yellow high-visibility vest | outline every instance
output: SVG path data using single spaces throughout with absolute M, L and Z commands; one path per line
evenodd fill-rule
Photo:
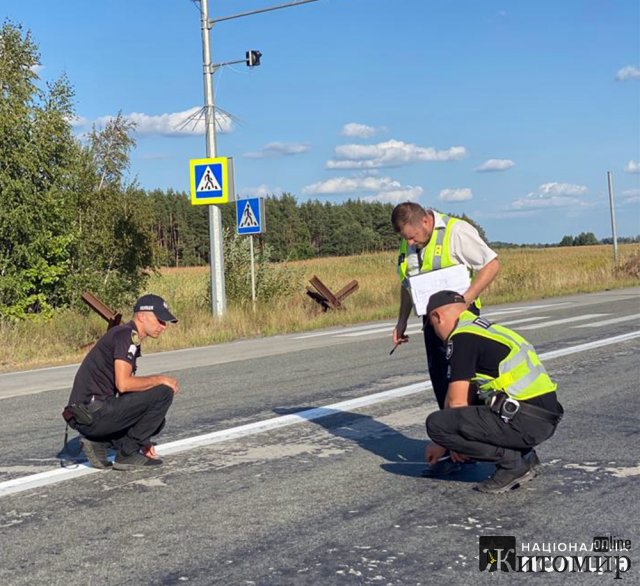
M 488 399 L 493 392 L 505 392 L 509 397 L 519 400 L 527 400 L 556 390 L 557 386 L 551 379 L 532 345 L 520 335 L 506 327 L 495 324 L 481 317 L 477 317 L 467 310 L 461 314 L 457 325 L 449 337 L 450 340 L 460 333 L 469 333 L 502 343 L 509 348 L 509 354 L 499 363 L 499 376 L 495 379 L 486 374 L 476 373 L 471 382 L 476 384 L 481 398 Z
M 441 214 L 432 209 L 434 216 L 434 229 L 430 239 L 426 246 L 422 251 L 422 262 L 418 267 L 418 252 L 416 248 L 408 245 L 406 240 L 402 239 L 399 247 L 397 271 L 403 286 L 408 287 L 409 283 L 408 277 L 416 274 L 445 268 L 460 264 L 450 255 L 450 239 L 453 225 L 462 220 Z M 479 310 L 481 306 L 479 297 L 474 303 Z M 436 226 L 442 222 L 444 226 Z

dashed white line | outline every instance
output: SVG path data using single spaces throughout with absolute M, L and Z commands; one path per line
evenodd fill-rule
M 602 314 L 598 313 L 596 314 L 587 314 L 566 318 L 525 326 L 518 328 L 520 330 L 530 330 L 553 326 L 556 325 L 566 324 L 604 316 L 609 314 Z
M 632 315 L 626 316 L 599 321 L 586 324 L 581 324 L 574 327 L 578 328 L 590 328 L 599 327 L 612 324 L 625 322 L 640 318 L 640 314 L 634 314 Z

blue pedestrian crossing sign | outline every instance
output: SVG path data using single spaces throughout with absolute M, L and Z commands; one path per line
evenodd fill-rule
M 218 157 L 216 158 L 194 159 L 190 161 L 190 181 L 191 201 L 192 205 L 224 204 L 234 199 L 234 188 L 233 159 L 229 157 Z
M 259 234 L 264 232 L 266 227 L 265 223 L 264 198 L 248 198 L 246 199 L 240 199 L 236 200 L 236 234 L 243 235 Z

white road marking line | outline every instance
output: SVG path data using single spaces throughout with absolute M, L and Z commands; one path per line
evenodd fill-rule
M 355 337 L 372 334 L 391 332 L 396 322 L 388 322 L 383 324 L 375 324 L 364 326 L 359 326 L 337 330 L 297 335 L 293 339 L 305 339 L 326 336 L 349 337 Z M 483 315 L 490 318 L 493 316 L 531 311 L 541 309 L 554 309 L 557 307 L 563 307 L 570 304 L 569 302 L 559 302 L 561 303 L 538 305 L 524 306 L 522 307 L 497 310 Z M 527 321 L 532 321 L 536 319 L 545 319 L 543 318 L 526 318 Z M 512 324 L 517 322 L 508 322 Z
M 504 322 L 500 321 L 496 322 L 500 325 L 511 325 L 525 323 L 533 321 L 538 321 L 544 319 L 548 319 L 548 317 L 546 316 L 538 316 L 540 317 L 536 317 L 524 318 L 515 320 L 505 321 Z
M 299 335 L 295 336 L 294 339 L 305 339 L 324 336 L 328 336 L 333 335 L 342 334 L 346 332 L 353 332 L 370 329 L 379 328 L 381 327 L 381 324 L 373 324 L 365 326 L 360 326 L 349 328 L 343 328 L 339 330 L 336 330 Z M 388 322 L 387 327 L 393 327 L 394 322 Z
M 157 453 L 163 456 L 178 453 L 192 449 L 260 433 L 324 417 L 338 412 L 374 404 L 392 399 L 410 395 L 432 388 L 430 381 L 418 383 L 381 392 L 321 407 L 251 423 L 198 436 L 183 439 L 156 446 Z M 85 464 L 79 464 L 77 468 L 60 468 L 18 478 L 0 483 L 0 497 L 90 474 L 102 472 Z
M 374 334 L 385 333 L 391 334 L 393 330 L 393 327 L 386 327 L 382 328 L 374 329 L 367 331 L 347 333 L 337 335 L 337 337 L 355 337 Z
M 430 381 L 425 381 L 321 407 L 269 419 L 163 444 L 156 447 L 159 455 L 169 455 L 209 445 L 260 433 L 316 419 L 342 411 L 371 405 L 389 400 L 412 395 L 432 388 Z M 5 496 L 91 474 L 103 472 L 80 463 L 77 468 L 60 468 L 14 479 L 0 483 L 0 497 Z M 634 339 L 640 337 L 640 330 L 621 335 L 548 352 L 540 355 L 541 360 L 548 360 Z
M 609 345 L 628 341 L 640 337 L 640 330 L 616 336 L 578 345 L 547 352 L 539 355 L 541 360 L 549 360 L 564 356 L 589 350 Z
M 341 334 L 336 337 L 357 337 L 367 335 L 378 334 L 383 333 L 391 335 L 393 328 L 388 327 L 362 332 L 357 332 Z M 422 331 L 422 325 L 416 325 L 414 326 L 409 326 L 405 332 L 405 334 L 414 334 Z
M 528 311 L 532 311 L 540 309 L 547 309 L 552 310 L 556 308 L 563 307 L 572 303 L 568 302 L 561 302 L 559 303 L 554 303 L 550 304 L 538 305 L 524 306 L 516 308 L 498 309 L 482 315 L 485 317 L 491 317 L 495 315 L 502 315 L 510 313 L 518 313 Z
M 620 323 L 640 318 L 640 313 L 638 314 L 626 316 L 600 321 L 575 326 L 573 327 L 580 328 L 591 328 L 618 323 Z
M 553 326 L 553 325 L 557 325 L 571 323 L 577 321 L 587 320 L 592 318 L 605 316 L 610 314 L 595 313 L 597 314 L 587 314 L 575 316 L 575 317 L 559 319 L 532 325 L 520 327 L 519 330 L 530 330 Z
M 391 333 L 392 329 L 386 328 L 374 329 L 360 332 L 344 333 L 338 334 L 337 337 L 357 337 L 367 335 L 383 333 Z M 496 322 L 502 325 L 506 325 L 515 324 L 547 319 L 547 316 L 541 316 L 539 317 L 532 317 L 502 322 Z M 414 330 L 410 325 L 406 332 L 408 334 L 414 334 L 420 332 L 423 328 L 416 326 Z

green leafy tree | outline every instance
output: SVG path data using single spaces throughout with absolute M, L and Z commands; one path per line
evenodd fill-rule
M 69 300 L 68 277 L 76 234 L 69 198 L 76 186 L 75 173 L 80 149 L 72 134 L 69 122 L 72 112 L 73 92 L 66 77 L 62 77 L 43 90 L 38 87 L 34 68 L 39 62 L 39 52 L 29 33 L 24 33 L 20 27 L 7 22 L 0 29 L 0 317 L 22 318 L 30 315 L 50 313 L 55 306 L 66 304 Z
M 88 289 L 115 306 L 121 306 L 131 301 L 144 286 L 149 274 L 157 265 L 158 254 L 153 229 L 154 213 L 152 200 L 133 183 L 125 183 L 125 174 L 129 164 L 129 152 L 136 142 L 130 137 L 134 126 L 119 114 L 100 129 L 94 128 L 89 135 L 88 142 L 83 151 L 83 164 L 75 204 L 76 216 L 75 221 L 80 235 L 74 255 L 74 290 L 77 295 Z
M 599 243 L 594 233 L 590 232 L 582 232 L 574 239 L 574 245 L 579 246 L 590 245 L 594 245 Z

